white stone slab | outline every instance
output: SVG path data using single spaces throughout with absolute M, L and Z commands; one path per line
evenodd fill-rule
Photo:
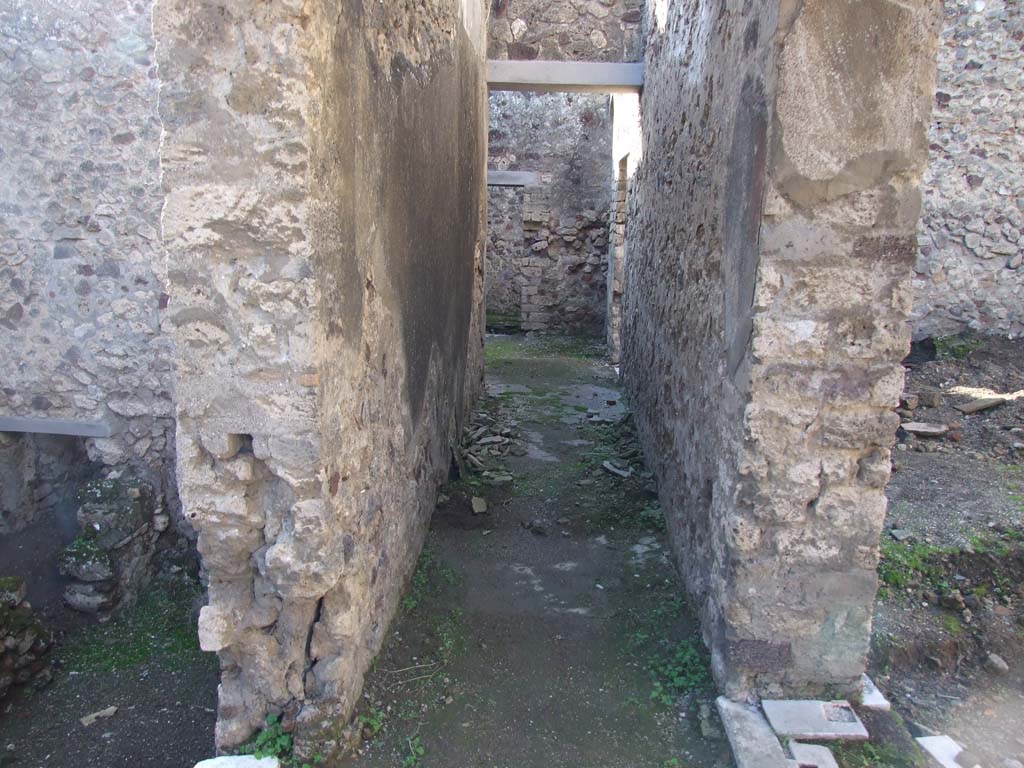
M 735 702 L 720 696 L 715 702 L 732 749 L 733 755 L 737 768 L 790 768 L 794 765 L 786 756 L 778 739 L 763 716 L 756 708 Z
M 863 687 L 861 704 L 865 708 L 877 711 L 883 711 L 887 712 L 891 710 L 891 704 L 873 682 L 868 675 L 864 674 L 862 678 Z
M 811 700 L 762 700 L 762 707 L 771 726 L 779 736 L 786 736 L 797 739 L 816 740 L 868 740 L 869 734 L 847 701 L 830 702 Z
M 920 746 L 944 768 L 963 768 L 955 759 L 963 750 L 961 746 L 947 735 L 934 736 L 920 737 L 916 739 Z
M 949 432 L 949 427 L 944 424 L 940 424 L 921 422 L 906 422 L 901 424 L 902 428 L 909 433 L 921 437 L 939 437 L 943 436 Z
M 488 186 L 535 186 L 539 184 L 539 173 L 530 171 L 507 171 L 488 169 L 488 173 L 487 180 Z
M 488 85 L 490 90 L 501 90 L 547 92 L 585 92 L 618 93 L 640 92 L 643 82 L 643 65 L 638 63 L 557 61 L 489 60 L 488 65 Z
M 803 744 L 792 740 L 789 744 L 790 753 L 800 768 L 840 768 L 833 754 L 827 747 L 819 745 Z
M 86 422 L 73 420 L 42 417 L 28 417 L 0 416 L 0 432 L 12 432 L 90 437 L 109 437 L 113 434 L 110 425 L 104 422 Z
M 196 764 L 193 768 L 280 768 L 280 763 L 275 757 L 267 757 L 259 759 L 247 754 L 247 756 L 225 756 L 204 760 Z

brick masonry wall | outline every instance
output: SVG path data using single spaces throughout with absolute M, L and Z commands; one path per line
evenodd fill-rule
M 162 195 L 159 189 L 157 87 L 149 2 L 122 3 L 15 0 L 0 6 L 0 178 L 0 355 L 5 367 L 0 392 L 0 414 L 110 422 L 114 437 L 85 441 L 91 458 L 109 465 L 128 465 L 173 494 L 174 414 L 170 340 L 160 328 L 160 311 L 166 302 L 164 260 L 158 231 Z
M 924 210 L 919 237 L 920 256 L 915 271 L 914 335 L 943 335 L 966 329 L 1016 335 L 1024 334 L 1024 7 L 1014 0 L 946 0 L 943 36 L 938 55 L 938 79 L 931 130 L 929 166 L 923 185 Z

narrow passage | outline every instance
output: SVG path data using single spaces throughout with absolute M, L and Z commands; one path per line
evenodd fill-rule
M 648 768 L 692 768 L 730 765 L 727 748 L 711 705 L 713 694 L 705 653 L 672 566 L 653 480 L 646 470 L 611 367 L 601 360 L 601 347 L 575 339 L 498 336 L 487 340 L 487 393 L 466 429 L 465 473 L 443 490 L 419 567 L 384 650 L 371 671 L 359 710 L 366 741 L 350 765 L 369 766 Z

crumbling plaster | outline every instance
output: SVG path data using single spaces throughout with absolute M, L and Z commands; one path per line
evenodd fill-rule
M 314 740 L 323 753 L 333 752 L 419 552 L 438 484 L 447 477 L 451 446 L 460 433 L 462 413 L 480 389 L 485 146 L 482 12 L 469 2 L 388 3 L 288 1 L 270 5 L 240 0 L 207 7 L 184 0 L 159 0 L 155 14 L 164 131 L 160 160 L 167 199 L 162 228 L 171 266 L 169 319 L 177 342 L 179 480 L 186 514 L 199 532 L 198 546 L 210 578 L 209 602 L 200 615 L 200 642 L 222 658 L 216 743 L 223 749 L 240 744 L 273 712 L 297 727 L 299 750 Z

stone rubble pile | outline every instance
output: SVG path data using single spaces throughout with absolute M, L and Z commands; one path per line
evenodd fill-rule
M 157 538 L 169 527 L 169 517 L 155 500 L 152 490 L 148 485 L 121 479 L 107 478 L 90 481 L 80 491 L 77 518 L 82 533 L 62 552 L 59 561 L 60 572 L 72 580 L 64 591 L 63 598 L 66 605 L 75 610 L 107 617 L 116 609 L 131 606 L 150 579 Z
M 39 624 L 26 597 L 25 581 L 16 577 L 0 577 L 0 700 L 4 699 L 14 686 L 30 684 L 38 688 L 50 682 L 52 674 L 47 654 L 52 644 L 52 635 Z
M 528 452 L 515 421 L 501 422 L 493 416 L 483 411 L 477 411 L 472 416 L 470 422 L 464 429 L 464 437 L 462 449 L 462 458 L 469 470 L 483 474 L 484 480 L 491 484 L 500 484 L 511 482 L 512 477 L 506 470 L 497 468 L 494 461 L 510 456 L 524 456 Z

